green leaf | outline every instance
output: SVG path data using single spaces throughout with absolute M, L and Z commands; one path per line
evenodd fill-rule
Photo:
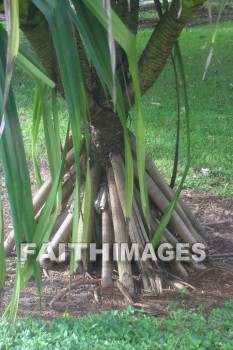
M 102 1 L 98 0 L 94 2 L 88 0 L 83 2 L 88 9 L 92 11 L 92 15 L 83 9 L 81 2 L 73 1 L 76 8 L 77 19 L 73 18 L 82 35 L 85 44 L 89 49 L 88 51 L 92 53 L 91 57 L 102 82 L 106 82 L 110 94 L 114 101 L 113 90 L 112 72 L 111 61 L 107 41 L 103 35 L 102 25 L 107 31 L 109 27 L 109 22 L 103 7 Z M 138 70 L 136 48 L 136 38 L 112 10 L 111 15 L 113 37 L 125 51 L 127 55 L 129 63 L 129 68 L 133 81 L 135 92 L 136 115 L 135 120 L 135 129 L 137 144 L 137 151 L 139 178 L 141 199 L 144 212 L 147 218 L 148 203 L 147 192 L 145 186 L 145 145 L 144 122 L 138 76 Z M 126 191 L 126 206 L 125 215 L 128 219 L 131 214 L 133 194 L 133 166 L 130 142 L 128 132 L 126 125 L 126 116 L 123 96 L 119 82 L 116 77 L 116 110 L 119 116 L 123 128 L 125 144 L 125 156 L 126 170 L 125 175 Z M 101 25 L 98 26 L 94 18 L 96 18 Z M 95 37 L 91 34 L 95 31 Z M 82 13 L 82 8 L 84 12 Z
M 211 42 L 211 46 L 206 62 L 204 72 L 202 78 L 202 80 L 204 80 L 206 76 L 211 60 L 214 53 L 214 48 L 217 32 L 221 16 L 224 9 L 227 3 L 227 0 L 224 0 L 220 1 L 218 14 L 215 26 L 215 29 L 213 33 Z
M 1 290 L 4 286 L 6 275 L 6 263 L 5 259 L 4 240 L 4 225 L 2 207 L 2 201 L 0 198 L 0 292 L 1 294 Z
M 14 62 L 16 58 L 18 52 L 19 42 L 19 7 L 18 0 L 4 0 L 4 9 L 6 21 L 7 33 L 8 37 L 7 46 L 7 57 L 6 68 L 5 81 L 3 103 L 3 108 L 1 118 L 2 119 L 0 129 L 0 133 L 1 135 L 4 127 L 4 116 L 6 104 L 10 87 L 11 80 L 14 66 Z
M 187 87 L 182 58 L 179 45 L 175 45 L 175 57 L 177 60 L 182 84 L 184 99 L 185 108 L 186 124 L 187 151 L 187 161 L 183 175 L 180 183 L 168 207 L 166 212 L 163 217 L 157 229 L 152 238 L 151 242 L 154 247 L 156 247 L 160 241 L 165 229 L 167 226 L 170 220 L 182 189 L 190 166 L 190 136 L 189 113 L 189 109 L 188 100 Z
M 60 168 L 54 181 L 47 200 L 41 214 L 32 239 L 28 242 L 36 244 L 37 250 L 35 256 L 31 256 L 26 262 L 24 266 L 22 271 L 18 270 L 15 282 L 15 289 L 14 294 L 8 306 L 3 315 L 4 318 L 10 315 L 11 318 L 16 315 L 19 298 L 19 294 L 28 281 L 34 271 L 36 277 L 37 279 L 37 273 L 41 274 L 40 273 L 39 265 L 37 261 L 35 261 L 38 251 L 43 243 L 48 241 L 51 234 L 52 229 L 56 220 L 58 213 L 58 208 L 56 205 L 54 213 L 51 215 L 56 197 L 60 184 L 63 172 L 69 141 L 69 126 L 68 124 L 66 140 L 64 149 L 63 156 Z M 37 285 L 39 289 L 39 295 L 41 298 L 40 284 L 37 280 Z
M 39 94 L 40 102 L 41 114 L 42 112 L 44 130 L 46 146 L 51 174 L 52 179 L 54 179 L 57 173 L 57 171 L 60 167 L 60 159 L 61 159 L 60 155 L 59 134 L 57 134 L 58 130 L 57 128 L 55 129 L 47 99 L 47 87 L 41 83 L 39 80 L 37 84 Z
M 40 177 L 40 172 L 36 157 L 36 146 L 38 137 L 39 129 L 41 118 L 41 106 L 40 102 L 39 95 L 38 87 L 37 87 L 34 94 L 33 114 L 32 133 L 32 157 L 34 170 L 36 178 L 37 187 L 39 188 L 42 184 L 41 175 Z
M 32 201 L 32 197 L 29 172 L 27 166 L 22 135 L 20 128 L 19 122 L 12 90 L 10 87 L 6 106 L 4 106 L 4 90 L 5 78 L 4 69 L 6 65 L 4 50 L 0 50 L 0 115 L 6 107 L 4 115 L 5 119 L 5 127 L 1 138 L 0 139 L 0 151 L 5 180 L 10 202 L 12 221 L 13 222 L 17 257 L 17 270 L 14 291 L 14 297 L 15 299 L 12 305 L 10 316 L 14 319 L 16 315 L 18 303 L 20 279 L 21 251 L 20 246 L 22 240 L 22 235 L 23 231 L 28 242 L 32 239 L 35 229 L 34 211 Z M 34 271 L 39 284 L 39 277 L 36 267 Z M 3 49 L 4 45 L 0 36 L 0 45 Z M 27 202 L 27 206 L 21 204 Z
M 48 76 L 48 74 L 37 58 L 35 57 L 24 49 L 23 47 L 19 46 L 19 50 L 15 60 L 15 63 L 21 68 L 30 76 L 33 78 L 37 78 L 48 86 L 52 88 L 56 87 L 55 86 L 55 84 Z M 3 41 L 4 45 L 7 45 L 7 33 L 5 29 L 0 22 L 0 35 Z
M 91 196 L 91 186 L 90 169 L 90 165 L 88 160 L 87 165 L 86 180 L 84 204 L 84 214 L 83 233 L 83 242 L 81 243 L 90 243 L 89 241 L 88 232 L 90 217 Z M 86 248 L 85 250 L 84 248 L 82 258 L 83 256 L 83 261 L 85 268 L 87 265 L 87 258 L 88 258 Z

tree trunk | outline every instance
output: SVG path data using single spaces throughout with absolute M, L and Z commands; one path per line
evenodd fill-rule
M 106 242 L 111 243 L 113 235 L 115 243 L 127 243 L 126 249 L 131 249 L 136 243 L 139 248 L 138 252 L 139 262 L 135 263 L 136 259 L 119 259 L 117 263 L 119 279 L 124 288 L 128 289 L 129 293 L 133 293 L 134 287 L 133 272 L 140 274 L 142 284 L 144 289 L 161 291 L 161 281 L 155 271 L 160 265 L 151 258 L 142 259 L 144 250 L 148 245 L 153 234 L 152 228 L 156 228 L 168 206 L 172 196 L 170 188 L 166 184 L 159 172 L 154 170 L 147 158 L 145 170 L 150 199 L 150 216 L 149 221 L 144 217 L 138 193 L 137 166 L 135 158 L 135 178 L 131 178 L 135 187 L 132 216 L 129 223 L 124 216 L 125 190 L 124 183 L 124 140 L 122 127 L 118 115 L 113 111 L 113 107 L 106 97 L 97 78 L 95 72 L 88 62 L 81 38 L 77 35 L 77 47 L 83 68 L 90 105 L 90 118 L 91 122 L 89 125 L 91 138 L 90 161 L 92 172 L 92 188 L 90 229 L 88 233 L 90 242 L 98 242 L 100 235 L 95 221 L 98 216 L 102 233 L 102 243 Z M 155 29 L 139 61 L 140 87 L 143 95 L 156 80 L 163 68 L 177 38 L 194 11 L 196 6 L 202 4 L 203 0 L 183 1 L 181 10 L 179 0 L 174 0 L 169 9 L 164 15 Z M 57 84 L 57 89 L 63 93 L 62 82 L 51 38 L 46 20 L 29 0 L 28 13 L 21 13 L 21 28 L 37 53 L 41 61 Z M 174 245 L 179 242 L 187 242 L 192 244 L 203 240 L 203 230 L 181 201 L 175 209 L 168 229 L 163 232 L 167 241 Z M 137 30 L 138 6 L 138 0 L 131 0 L 131 11 L 128 12 L 128 0 L 113 1 L 116 10 L 124 21 L 130 21 L 129 26 L 135 33 Z M 102 271 L 102 286 L 111 285 L 112 261 L 107 264 L 103 260 Z M 69 237 L 71 217 L 68 224 L 60 233 L 63 241 Z M 128 65 L 126 63 L 122 72 L 121 65 L 117 72 L 120 81 L 124 81 Z M 108 198 L 106 207 L 102 207 L 102 190 L 103 186 Z M 101 101 L 97 99 L 94 93 L 91 89 L 94 84 L 100 90 L 97 97 L 101 97 Z M 130 82 L 128 88 L 131 100 L 135 99 L 133 88 Z M 125 57 L 119 48 L 118 54 L 119 62 Z M 178 264 L 180 270 L 184 275 L 186 272 L 185 267 Z M 58 245 L 58 234 L 52 243 Z M 126 101 L 126 113 L 129 109 L 129 105 Z M 134 150 L 134 142 L 132 142 L 132 154 Z M 43 186 L 51 186 L 51 182 Z M 82 225 L 82 220 L 80 220 L 80 228 Z M 28 4 L 27 0 L 21 1 Z

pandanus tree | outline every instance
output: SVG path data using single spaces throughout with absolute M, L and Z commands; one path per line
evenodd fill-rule
M 36 252 L 43 243 L 49 240 L 58 259 L 58 242 L 69 242 L 96 243 L 98 248 L 110 250 L 110 258 L 102 261 L 101 282 L 103 286 L 111 286 L 113 269 L 111 249 L 102 243 L 127 243 L 129 247 L 136 242 L 140 258 L 148 243 L 152 244 L 155 250 L 160 241 L 169 242 L 173 247 L 179 242 L 192 244 L 204 241 L 205 232 L 195 217 L 178 197 L 180 193 L 189 165 L 189 133 L 187 144 L 188 161 L 182 181 L 176 193 L 168 186 L 149 155 L 145 152 L 145 137 L 143 112 L 141 96 L 156 82 L 175 46 L 180 78 L 184 79 L 177 38 L 197 7 L 202 5 L 203 0 L 174 0 L 161 6 L 159 0 L 154 3 L 160 18 L 138 60 L 136 45 L 139 11 L 139 0 L 5 0 L 1 5 L 6 17 L 6 29 L 1 25 L 0 38 L 0 68 L 1 82 L 0 97 L 1 137 L 0 141 L 1 157 L 11 208 L 11 212 L 14 229 L 4 241 L 3 229 L 1 235 L 1 269 L 0 288 L 4 286 L 5 256 L 9 256 L 15 244 L 18 261 L 13 299 L 6 312 L 14 316 L 17 309 L 20 291 L 34 272 L 40 291 L 40 265 L 31 255 L 22 267 L 20 242 L 36 243 Z M 43 122 L 51 177 L 40 186 L 36 194 L 32 196 L 29 175 L 14 97 L 10 82 L 14 64 L 20 64 L 27 73 L 34 76 L 37 84 L 33 114 L 33 133 L 35 141 L 41 117 Z M 159 289 L 158 263 L 149 258 L 135 261 L 117 259 L 119 282 L 130 293 L 134 292 L 133 263 L 136 267 L 143 288 L 149 290 Z M 56 104 L 56 93 L 61 94 L 66 101 L 69 114 L 66 142 L 60 145 Z M 90 254 L 88 246 L 79 254 L 71 244 L 69 252 L 70 272 L 75 272 L 80 266 L 84 271 L 88 269 Z M 37 58 L 33 57 L 19 45 L 19 27 L 33 48 Z M 187 275 L 186 266 L 173 260 L 172 264 L 183 274 Z M 52 114 L 46 98 L 48 89 L 52 89 Z M 187 264 L 196 267 L 204 267 L 191 259 Z M 37 164 L 34 158 L 35 171 L 39 184 L 40 180 Z M 129 121 L 129 110 L 133 110 Z M 43 255 L 39 262 L 44 264 Z M 186 102 L 186 113 L 188 116 L 188 107 Z

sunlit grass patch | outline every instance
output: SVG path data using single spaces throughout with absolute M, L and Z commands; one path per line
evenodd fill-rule
M 183 56 L 189 95 L 191 140 L 191 155 L 192 159 L 190 171 L 186 181 L 186 187 L 198 188 L 211 191 L 216 194 L 233 198 L 233 164 L 232 160 L 233 148 L 233 125 L 232 102 L 233 98 L 232 61 L 232 45 L 233 27 L 231 22 L 225 22 L 220 25 L 217 35 L 214 54 L 205 81 L 202 80 L 206 60 L 209 52 L 211 39 L 214 27 L 209 25 L 195 28 L 188 28 L 184 30 L 179 41 Z M 144 104 L 146 120 L 147 144 L 148 151 L 152 154 L 155 161 L 169 182 L 171 176 L 173 163 L 176 132 L 177 109 L 176 102 L 175 83 L 170 59 L 158 81 L 144 97 Z M 180 153 L 180 171 L 178 181 L 182 174 L 185 161 L 185 138 L 181 134 Z M 143 30 L 138 33 L 138 50 L 142 50 L 143 46 L 150 34 L 150 30 Z M 182 123 L 181 127 L 185 129 L 184 104 L 182 104 Z

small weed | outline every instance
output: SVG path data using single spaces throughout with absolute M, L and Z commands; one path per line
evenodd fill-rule
M 186 289 L 178 289 L 177 291 L 179 295 L 179 298 L 182 300 L 184 300 L 187 296 L 189 293 L 190 292 Z
M 231 350 L 233 347 L 233 326 L 232 322 L 233 314 L 233 301 L 229 301 L 224 308 L 218 309 L 214 309 L 208 314 L 204 314 L 200 312 L 189 313 L 182 309 L 169 312 L 167 317 L 161 319 L 153 317 L 148 317 L 141 313 L 135 313 L 132 307 L 123 312 L 118 311 L 104 312 L 100 314 L 93 314 L 77 319 L 68 316 L 59 318 L 51 322 L 47 322 L 42 320 L 37 321 L 29 319 L 10 324 L 0 320 L 1 331 L 0 336 L 0 350 L 12 349 L 17 350 L 22 349 L 26 350 L 39 349 L 93 349 L 97 350 L 108 349 L 115 350 L 119 349 L 128 350 L 137 350 L 141 349 L 150 350 L 168 350 L 175 349 L 184 350 L 186 349 L 193 350 L 197 349 L 202 350 Z

